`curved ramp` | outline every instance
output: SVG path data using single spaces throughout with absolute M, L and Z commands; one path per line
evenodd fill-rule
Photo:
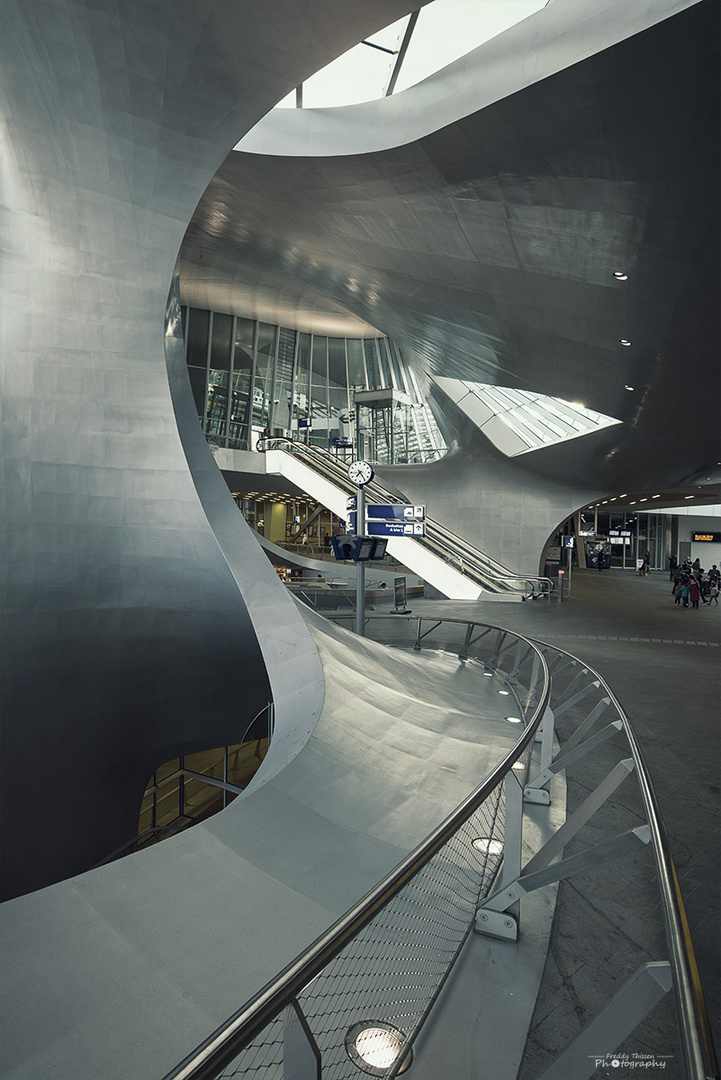
M 504 702 L 477 666 L 432 653 L 401 653 L 355 637 L 308 613 L 308 624 L 323 665 L 327 693 L 319 722 L 298 755 L 290 745 L 275 745 L 249 791 L 214 819 L 149 850 L 0 907 L 7 1031 L 4 1043 L 4 1080 L 24 1080 L 42 1073 L 69 1080 L 161 1076 L 331 924 L 435 827 L 511 748 L 516 731 L 503 720 Z

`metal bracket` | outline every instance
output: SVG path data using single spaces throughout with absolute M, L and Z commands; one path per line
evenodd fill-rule
M 544 769 L 526 786 L 525 793 L 528 797 L 526 801 L 535 801 L 530 797 L 529 792 L 547 785 L 555 774 L 581 758 L 611 737 L 623 729 L 623 721 L 618 719 L 605 727 L 585 741 L 567 753 L 559 754 L 558 758 Z
M 476 915 L 475 932 L 487 936 L 504 940 L 516 941 L 518 937 L 518 922 L 507 912 L 498 912 L 481 908 Z
M 532 804 L 546 805 L 546 806 L 550 805 L 550 794 L 546 789 L 542 788 L 532 789 L 534 788 L 527 787 L 524 791 L 524 802 Z
M 478 624 L 469 623 L 467 627 L 464 643 L 458 654 L 459 660 L 468 660 L 468 651 L 471 646 L 492 631 L 488 628 L 474 637 L 473 632 Z
M 593 815 L 635 768 L 633 758 L 628 758 L 619 763 L 577 808 L 529 861 L 522 870 L 523 875 L 527 875 L 543 868 L 561 853 L 565 846 L 590 819 Z
M 634 850 L 650 841 L 650 828 L 645 825 L 618 835 L 610 840 L 529 874 L 523 874 L 508 886 L 498 890 L 485 900 L 481 906 L 483 910 L 504 911 L 529 892 L 564 879 Z

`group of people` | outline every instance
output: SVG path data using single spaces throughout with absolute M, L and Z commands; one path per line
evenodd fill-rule
M 700 565 L 700 560 L 696 559 L 693 564 L 689 556 L 680 565 L 673 555 L 670 560 L 670 576 L 673 583 L 672 592 L 676 606 L 699 608 L 700 603 L 718 606 L 719 587 L 721 580 L 721 573 L 715 563 L 705 578 L 705 572 Z

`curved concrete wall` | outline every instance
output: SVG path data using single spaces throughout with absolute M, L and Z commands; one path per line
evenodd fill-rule
M 232 501 L 199 439 L 178 368 L 178 350 L 169 342 L 172 400 L 164 353 L 164 312 L 177 254 L 188 221 L 206 185 L 238 137 L 303 77 L 411 6 L 406 3 L 273 2 L 271 19 L 264 3 L 157 0 L 151 3 L 8 0 L 0 36 L 3 289 L 0 295 L 2 338 L 3 553 L 2 886 L 5 897 L 29 890 L 86 868 L 133 834 L 141 791 L 154 765 L 182 750 L 232 741 L 246 720 L 273 696 L 283 711 L 318 713 L 323 690 L 313 646 L 252 537 L 242 535 Z M 223 525 L 232 514 L 233 536 Z
M 432 389 L 435 413 L 450 449 L 440 461 L 426 465 L 377 469 L 381 481 L 401 489 L 410 501 L 425 502 L 429 514 L 475 546 L 519 574 L 543 574 L 542 554 L 549 537 L 570 514 L 606 493 L 592 487 L 570 482 L 561 464 L 568 458 L 570 444 L 537 451 L 518 460 L 508 458 L 493 446 L 487 438 L 438 387 Z M 583 453 L 600 452 L 608 436 L 602 431 L 575 441 L 587 443 Z

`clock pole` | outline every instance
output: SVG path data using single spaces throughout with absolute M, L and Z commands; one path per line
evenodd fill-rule
M 365 561 L 359 559 L 356 564 L 357 571 L 356 590 L 356 634 L 364 637 L 365 621 Z M 365 536 L 365 500 L 364 485 L 360 483 L 357 485 L 356 530 L 359 536 Z

